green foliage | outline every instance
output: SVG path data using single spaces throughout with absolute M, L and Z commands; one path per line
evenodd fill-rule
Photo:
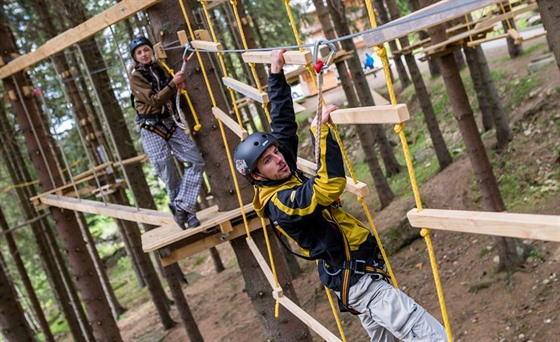
M 543 43 L 537 43 L 523 49 L 522 54 L 523 55 L 529 55 L 539 50 L 548 51 L 548 46 L 546 43 L 542 42 Z

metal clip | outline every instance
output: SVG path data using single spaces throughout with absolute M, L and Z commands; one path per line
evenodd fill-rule
M 331 62 L 336 51 L 336 47 L 333 43 L 329 41 L 324 39 L 319 39 L 321 40 L 316 41 L 314 47 L 313 54 L 313 58 L 312 62 L 316 72 L 319 73 L 328 68 Z M 325 63 L 318 59 L 320 45 L 324 44 L 328 46 L 330 50 L 329 55 L 328 55 Z

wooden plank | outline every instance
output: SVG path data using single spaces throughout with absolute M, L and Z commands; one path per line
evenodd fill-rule
M 291 301 L 288 297 L 284 296 L 279 296 L 276 291 L 273 291 L 273 295 L 276 300 L 278 300 L 281 305 L 301 320 L 305 324 L 314 331 L 326 341 L 333 342 L 341 342 L 341 339 L 336 336 L 301 308 Z
M 127 165 L 132 164 L 138 162 L 143 162 L 147 160 L 148 160 L 147 155 L 143 154 L 137 156 L 120 161 L 122 162 L 117 162 L 113 163 L 113 166 L 116 167 L 120 167 L 122 163 L 122 165 Z
M 215 51 L 219 50 L 223 50 L 223 47 L 221 43 L 215 43 L 210 41 L 198 40 L 193 40 L 189 43 L 195 48 L 198 49 L 207 50 L 211 50 Z
M 233 227 L 231 223 L 231 221 L 226 221 L 219 224 L 220 230 L 222 234 L 224 236 L 228 234 L 232 231 L 233 231 Z
M 106 162 L 104 163 L 99 165 L 95 167 L 77 175 L 73 176 L 73 179 L 75 182 L 81 180 L 86 177 L 92 174 L 95 174 L 103 170 L 112 165 L 112 162 Z
M 247 238 L 246 242 L 248 246 L 252 252 L 259 265 L 270 285 L 273 289 L 277 287 L 274 277 L 273 273 L 268 264 L 262 255 L 262 254 L 256 245 L 253 239 Z
M 500 2 L 502 0 L 464 0 L 460 1 L 452 0 L 443 0 L 439 2 L 403 17 L 368 31 L 364 35 L 364 41 L 367 46 L 373 46 L 381 44 L 442 23 L 447 22 L 455 18 L 460 17 L 477 9 Z
M 510 34 L 508 33 L 502 33 L 504 34 L 499 34 L 494 36 L 482 38 L 483 39 L 478 39 L 471 41 L 467 42 L 467 46 L 470 47 L 474 47 L 484 43 L 505 38 L 510 37 Z
M 223 77 L 222 80 L 224 85 L 231 88 L 236 91 L 261 103 L 268 103 L 269 101 L 268 94 L 248 85 L 229 77 Z
M 340 109 L 333 111 L 330 116 L 333 123 L 338 124 L 384 124 L 388 123 L 392 124 L 396 124 L 404 122 L 410 119 L 409 113 L 406 104 L 399 104 L 395 105 L 384 105 L 352 108 Z
M 412 227 L 481 234 L 528 239 L 533 239 L 560 242 L 560 216 L 548 215 L 524 214 L 500 212 L 485 212 L 469 211 L 426 209 L 419 212 L 417 209 L 413 209 L 406 213 Z
M 201 232 L 218 225 L 223 222 L 231 220 L 235 218 L 241 217 L 241 211 L 239 208 L 225 212 L 217 212 L 217 206 L 213 206 L 213 207 L 197 212 L 197 216 L 201 222 L 201 226 L 197 227 L 193 229 L 181 230 L 175 223 L 163 225 L 161 227 L 148 231 L 142 235 L 142 243 L 144 252 L 150 252 L 167 246 L 173 243 L 195 234 Z M 245 214 L 253 211 L 252 204 L 249 204 L 244 207 Z M 171 215 L 167 214 L 171 220 L 172 219 Z
M 307 50 L 303 52 L 297 51 L 287 51 L 283 54 L 284 58 L 286 64 L 297 65 L 305 65 L 312 62 L 312 57 L 311 52 Z M 270 64 L 270 51 L 250 51 L 242 54 L 243 61 L 246 63 L 255 63 Z
M 369 190 L 366 184 L 360 181 L 356 184 L 354 184 L 353 179 L 347 176 L 346 178 L 347 180 L 345 191 L 355 194 L 356 196 L 365 197 L 369 194 Z M 299 157 L 297 159 L 297 167 L 302 171 L 307 174 L 312 176 L 316 175 L 316 171 L 317 167 L 315 163 L 312 162 Z
M 67 48 L 68 47 L 92 36 L 98 32 L 132 15 L 161 1 L 162 0 L 124 0 L 97 15 L 49 40 L 44 44 L 35 50 L 25 55 L 18 57 L 10 62 L 0 69 L 0 79 L 4 79 L 9 76 L 15 73 L 33 65 Z
M 217 107 L 213 107 L 212 109 L 212 113 L 224 124 L 233 132 L 237 135 L 242 139 L 244 139 L 248 136 L 248 132 L 244 129 L 234 120 L 219 108 Z
M 185 30 L 181 30 L 177 32 L 178 39 L 182 47 L 187 46 L 185 45 L 189 42 L 188 41 L 187 35 Z
M 385 98 L 374 90 L 372 89 L 371 91 L 373 96 L 374 102 L 377 106 L 382 105 L 390 105 L 390 101 Z
M 474 30 L 489 28 L 493 27 L 494 24 L 528 11 L 534 10 L 538 9 L 538 3 L 533 3 L 526 6 L 520 7 L 522 6 L 516 6 L 511 12 L 507 12 L 507 14 L 503 14 L 503 13 L 499 15 L 493 16 L 485 20 L 479 22 L 474 26 Z
M 246 230 L 242 222 L 234 226 L 234 230 L 224 237 L 222 234 L 210 234 L 195 242 L 172 250 L 169 255 L 161 257 L 161 261 L 164 266 L 170 265 L 183 259 L 209 249 L 223 243 L 245 235 L 246 234 Z M 261 228 L 261 219 L 258 217 L 254 217 L 249 220 L 248 225 L 251 232 Z

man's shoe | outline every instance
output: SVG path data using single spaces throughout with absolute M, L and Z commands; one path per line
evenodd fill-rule
M 186 225 L 189 219 L 189 213 L 179 208 L 177 208 L 176 207 L 174 216 L 173 216 L 175 221 L 182 230 L 186 230 L 187 229 Z
M 189 228 L 194 228 L 201 225 L 200 221 L 197 218 L 195 214 L 191 214 L 189 213 L 187 214 L 188 218 L 187 222 Z

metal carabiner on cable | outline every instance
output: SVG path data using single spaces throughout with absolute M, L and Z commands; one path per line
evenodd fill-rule
M 193 56 L 194 52 L 194 50 L 192 51 L 190 55 L 187 56 L 187 53 L 192 49 L 190 44 L 188 41 L 185 45 L 185 47 L 182 56 L 182 61 L 183 61 L 181 69 L 183 71 L 187 70 L 186 69 L 186 64 L 191 57 Z
M 312 63 L 315 70 L 318 74 L 329 67 L 330 64 L 336 51 L 336 46 L 331 42 L 325 39 L 320 39 L 315 42 L 314 46 Z M 328 46 L 330 51 L 328 57 L 327 55 L 326 63 L 319 59 L 318 58 L 320 52 L 319 47 L 323 44 Z

